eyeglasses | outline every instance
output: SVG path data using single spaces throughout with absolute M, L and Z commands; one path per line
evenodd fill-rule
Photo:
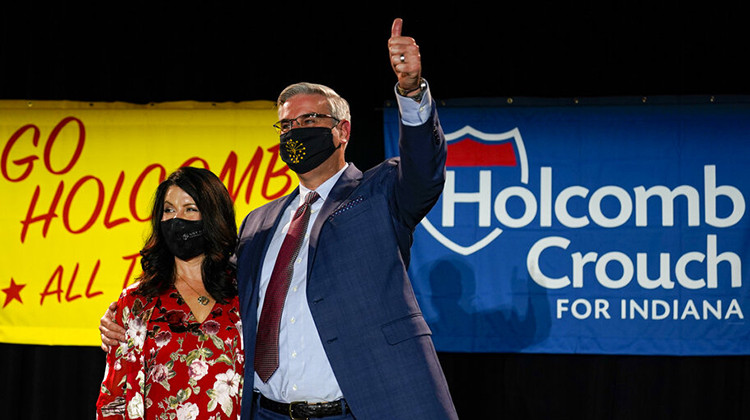
M 331 115 L 315 113 L 308 113 L 299 116 L 293 119 L 284 119 L 277 122 L 272 126 L 276 129 L 278 133 L 282 134 L 287 132 L 293 128 L 295 121 L 297 126 L 302 127 L 312 127 L 320 125 L 320 120 L 328 118 L 334 120 L 336 126 L 340 121 L 339 119 Z

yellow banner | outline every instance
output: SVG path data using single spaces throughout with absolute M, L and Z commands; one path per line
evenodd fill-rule
M 99 345 L 98 322 L 106 308 L 140 272 L 139 252 L 149 228 L 149 208 L 158 183 L 179 166 L 198 166 L 210 169 L 220 177 L 234 199 L 238 222 L 252 209 L 287 193 L 297 185 L 297 178 L 278 157 L 278 136 L 271 126 L 277 115 L 273 102 L 213 103 L 183 102 L 141 105 L 114 103 L 0 101 L 0 136 L 2 146 L 0 184 L 3 209 L 0 214 L 3 250 L 0 257 L 0 342 L 28 344 L 70 345 Z

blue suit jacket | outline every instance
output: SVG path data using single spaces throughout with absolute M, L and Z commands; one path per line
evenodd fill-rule
M 420 310 L 407 274 L 413 230 L 437 200 L 442 191 L 445 175 L 446 143 L 436 114 L 435 110 L 427 123 L 417 127 L 401 126 L 400 157 L 388 160 L 364 173 L 350 164 L 331 191 L 312 228 L 309 245 L 307 299 L 324 348 L 345 398 L 357 419 L 415 420 L 420 419 L 456 419 L 457 415 L 431 339 L 431 332 Z M 261 264 L 282 212 L 297 195 L 297 191 L 250 212 L 242 224 L 237 259 L 239 288 L 246 360 L 245 380 L 252 381 L 258 301 L 258 287 Z M 249 418 L 252 393 L 248 384 L 243 400 L 243 419 Z

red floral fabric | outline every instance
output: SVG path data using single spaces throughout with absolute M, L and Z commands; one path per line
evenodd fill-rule
M 125 326 L 127 341 L 108 353 L 106 370 L 97 404 L 97 419 L 167 419 L 188 420 L 239 419 L 243 382 L 244 358 L 237 296 L 227 304 L 215 303 L 209 316 L 201 324 L 197 321 L 177 290 L 173 288 L 158 297 L 148 298 L 133 293 L 137 286 L 133 285 L 124 291 L 118 302 L 117 322 Z

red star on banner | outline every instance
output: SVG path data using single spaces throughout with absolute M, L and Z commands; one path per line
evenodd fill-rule
M 10 286 L 6 288 L 2 289 L 2 290 L 6 295 L 5 301 L 3 307 L 4 309 L 12 300 L 17 300 L 21 303 L 23 303 L 20 295 L 20 291 L 27 285 L 23 284 L 16 284 L 13 278 L 11 278 Z

